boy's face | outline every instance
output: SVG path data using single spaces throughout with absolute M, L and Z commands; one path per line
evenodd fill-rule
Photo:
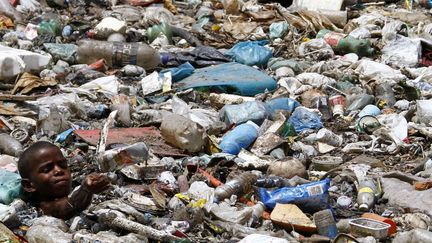
M 23 183 L 24 190 L 35 194 L 38 200 L 51 200 L 67 196 L 71 190 L 71 174 L 67 164 L 67 161 L 58 147 L 52 146 L 40 150 L 34 155 L 33 159 L 29 164 L 29 179 L 23 179 Z

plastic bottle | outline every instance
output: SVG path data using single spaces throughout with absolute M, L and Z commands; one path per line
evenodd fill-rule
M 177 114 L 169 114 L 165 116 L 164 115 L 160 129 L 162 135 L 167 142 L 181 149 L 183 149 L 191 153 L 193 153 L 201 151 L 203 146 L 204 146 L 205 130 L 198 124 L 189 119 Z
M 349 97 L 350 103 L 347 109 L 349 111 L 354 111 L 363 109 L 366 105 L 371 104 L 374 102 L 375 97 L 371 95 L 365 94 L 358 94 Z
M 375 202 L 375 195 L 377 191 L 377 188 L 373 179 L 367 178 L 365 178 L 360 181 L 359 182 L 359 186 L 357 198 L 357 202 L 359 205 L 359 209 L 363 211 L 365 211 L 369 210 L 374 206 Z
M 332 239 L 336 237 L 338 233 L 336 224 L 331 210 L 329 209 L 325 209 L 314 214 L 313 216 L 315 225 L 317 226 L 318 233 L 321 235 L 327 236 Z
M 263 203 L 261 202 L 256 202 L 258 203 L 253 206 L 252 207 L 252 211 L 253 209 L 251 220 L 250 218 L 249 225 L 252 227 L 257 226 L 262 215 L 265 210 L 265 207 Z
M 242 148 L 246 148 L 250 146 L 254 142 L 258 136 L 258 132 L 259 128 L 254 122 L 248 121 L 247 123 L 239 125 L 225 135 L 222 139 L 222 141 L 219 146 L 222 152 L 231 154 L 236 155 L 240 152 Z
M 106 172 L 112 171 L 120 169 L 124 166 L 139 163 L 144 162 L 148 159 L 149 155 L 148 149 L 145 143 L 139 142 L 134 144 L 105 151 L 105 152 L 98 157 L 99 167 L 101 171 Z
M 90 64 L 95 62 L 102 58 L 106 60 L 107 64 L 112 67 L 122 67 L 128 65 L 128 64 L 140 66 L 147 70 L 151 70 L 158 66 L 161 62 L 161 57 L 157 51 L 148 45 L 143 43 L 135 43 L 113 42 L 90 40 L 81 40 L 77 42 L 78 46 L 77 57 L 79 63 Z
M 318 32 L 316 38 L 322 38 L 336 51 L 342 54 L 352 53 L 356 53 L 360 57 L 373 55 L 374 51 L 369 40 L 358 40 L 351 37 L 345 34 L 341 33 L 334 32 L 325 29 Z
M 8 134 L 4 133 L 0 133 L 0 152 L 6 154 L 17 157 L 23 152 L 23 148 L 21 143 L 17 140 Z
M 259 178 L 260 174 L 259 172 L 245 172 L 230 181 L 229 181 L 223 185 L 217 187 L 214 193 L 216 203 L 217 202 L 223 200 L 230 197 L 234 195 L 240 196 L 251 191 L 253 183 Z

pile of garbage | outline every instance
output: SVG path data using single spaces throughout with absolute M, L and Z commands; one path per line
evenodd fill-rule
M 365 242 L 432 242 L 432 58 L 432 3 L 428 1 L 354 1 L 348 0 L 314 1 L 200 0 L 2 0 L 0 6 L 0 240 L 10 242 Z M 68 220 L 46 216 L 26 199 L 17 165 L 22 152 L 37 141 L 50 141 L 60 148 L 72 173 L 73 186 L 79 186 L 87 175 L 93 172 L 103 173 L 110 181 L 110 188 L 94 196 L 91 205 Z

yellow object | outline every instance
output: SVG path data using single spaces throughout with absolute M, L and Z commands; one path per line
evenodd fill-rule
M 363 187 L 365 188 L 362 188 L 357 192 L 362 193 L 374 193 L 372 188 L 368 187 Z

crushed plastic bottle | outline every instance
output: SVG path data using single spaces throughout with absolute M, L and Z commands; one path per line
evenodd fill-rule
M 217 187 L 214 193 L 214 200 L 217 202 L 221 201 L 234 195 L 240 196 L 251 191 L 253 183 L 262 175 L 259 171 L 254 171 L 252 172 L 245 172 L 221 186 Z
M 148 148 L 145 143 L 139 142 L 134 144 L 105 151 L 98 158 L 99 166 L 100 170 L 104 172 L 108 172 L 120 169 L 125 166 L 128 165 L 144 162 L 147 160 L 149 155 Z

